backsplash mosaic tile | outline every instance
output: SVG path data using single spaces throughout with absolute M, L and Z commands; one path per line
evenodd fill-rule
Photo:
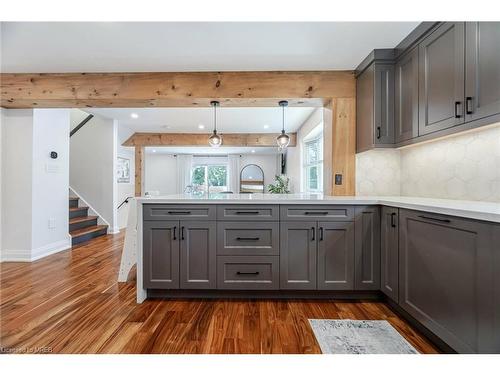
M 357 170 L 356 179 L 356 195 L 396 195 L 500 202 L 500 125 L 486 129 L 397 150 L 390 149 L 370 151 L 356 155 Z

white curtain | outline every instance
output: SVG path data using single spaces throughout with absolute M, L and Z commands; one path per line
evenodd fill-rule
M 183 194 L 187 186 L 191 184 L 191 175 L 193 155 L 177 155 L 177 194 Z
M 239 188 L 240 166 L 240 155 L 228 155 L 228 190 L 234 192 L 232 193 L 238 194 L 240 189 Z

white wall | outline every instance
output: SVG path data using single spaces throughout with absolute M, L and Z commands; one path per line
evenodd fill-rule
M 397 150 L 381 150 L 364 152 L 356 156 L 356 195 L 395 195 L 470 200 L 475 200 L 500 202 L 500 123 L 494 126 L 483 129 Z
M 323 122 L 323 108 L 317 108 L 306 120 L 299 129 L 297 133 L 297 147 L 289 147 L 287 150 L 287 175 L 290 179 L 290 184 L 292 193 L 299 193 L 304 191 L 303 170 L 303 146 L 304 140 L 313 129 Z
M 109 224 L 109 231 L 113 234 L 118 228 L 116 214 L 117 189 L 115 172 L 117 149 L 117 124 L 112 120 L 97 115 L 70 138 L 70 186 L 80 197 L 90 205 L 97 214 Z M 81 111 L 77 109 L 73 109 L 72 119 L 79 117 L 74 111 Z
M 13 261 L 30 261 L 70 247 L 70 239 L 68 233 L 68 179 L 69 111 L 64 109 L 37 109 L 33 110 L 3 110 L 2 135 L 2 260 Z M 59 156 L 56 160 L 50 159 L 50 151 L 56 151 Z
M 2 204 L 2 260 L 31 259 L 32 239 L 32 167 L 33 161 L 32 157 L 33 141 L 33 110 L 11 110 L 3 109 L 2 138 Z
M 169 154 L 160 154 L 146 153 L 145 162 L 145 192 L 158 191 L 160 195 L 177 194 L 177 165 L 176 156 Z
M 130 165 L 131 169 L 130 174 L 130 183 L 117 183 L 117 188 L 116 193 L 117 197 L 116 201 L 119 206 L 127 197 L 135 196 L 135 182 L 134 178 L 135 174 L 135 152 L 134 147 L 126 147 L 122 146 L 123 142 L 127 140 L 134 132 L 130 129 L 122 125 L 118 124 L 117 129 L 117 157 L 122 157 L 130 160 Z M 128 215 L 129 205 L 125 203 L 117 212 L 118 229 L 126 228 Z
M 4 121 L 4 112 L 3 108 L 0 107 L 0 259 L 1 261 L 2 248 L 3 250 L 2 243 L 2 218 L 3 214 L 2 205 L 2 168 L 3 170 L 2 163 L 2 148 L 3 150 L 2 141 L 2 130 Z

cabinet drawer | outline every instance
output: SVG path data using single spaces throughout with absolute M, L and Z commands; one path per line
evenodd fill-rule
M 217 222 L 217 255 L 279 255 L 279 222 L 247 222 L 243 223 L 235 222 Z
M 309 206 L 299 205 L 291 205 L 289 206 L 281 206 L 280 218 L 284 221 L 293 221 L 316 220 L 314 219 L 325 221 L 354 221 L 354 210 L 352 206 L 322 205 Z
M 215 220 L 216 216 L 216 205 L 174 205 L 152 204 L 144 204 L 143 213 L 143 220 L 147 221 L 152 220 L 176 220 L 174 219 L 183 220 Z
M 255 290 L 260 289 L 275 290 L 279 289 L 279 257 L 275 256 L 217 256 L 217 287 L 220 289 L 238 289 Z
M 232 205 L 219 205 L 217 208 L 217 220 L 234 221 L 279 221 L 279 210 L 277 205 L 265 205 L 261 206 L 253 205 L 240 206 Z

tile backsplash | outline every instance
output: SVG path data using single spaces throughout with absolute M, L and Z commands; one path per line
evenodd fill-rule
M 500 202 L 500 125 L 477 131 L 397 150 L 374 150 L 356 155 L 357 170 L 356 179 L 356 191 L 358 195 L 396 195 Z M 399 173 L 395 169 L 399 165 Z

